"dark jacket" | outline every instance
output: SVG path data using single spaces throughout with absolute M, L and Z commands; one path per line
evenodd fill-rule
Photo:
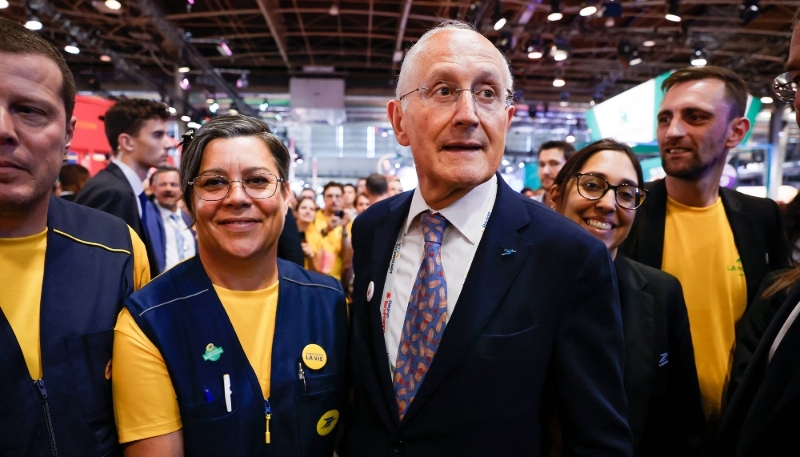
M 403 420 L 399 420 L 381 323 L 381 306 L 384 283 L 397 236 L 408 213 L 412 198 L 411 191 L 374 204 L 354 221 L 353 235 L 355 280 L 353 292 L 350 361 L 354 392 L 354 420 L 346 441 L 347 457 L 403 455 L 410 456 L 540 456 L 544 404 L 554 402 L 561 413 L 565 455 L 631 456 L 632 448 L 622 376 L 624 343 L 616 281 L 606 247 L 576 225 L 541 204 L 513 191 L 499 176 L 496 201 L 456 305 L 429 370 Z
M 185 452 L 186 456 L 269 456 L 332 455 L 337 421 L 324 422 L 333 412 L 340 415 L 346 396 L 345 367 L 347 339 L 346 307 L 341 286 L 332 278 L 307 271 L 292 263 L 277 259 L 280 278 L 270 377 L 270 399 L 264 399 L 257 377 L 198 257 L 194 257 L 175 266 L 132 295 L 125 304 L 138 325 L 163 356 L 176 394 L 181 417 Z M 317 371 L 305 366 L 305 383 L 298 376 L 298 366 L 305 346 L 312 343 L 321 346 L 327 355 L 327 363 Z M 232 395 L 232 412 L 227 412 L 223 384 L 224 374 L 230 375 Z M 209 342 L 225 351 L 217 360 L 207 360 L 202 357 Z M 270 409 L 270 444 L 265 443 L 266 422 L 265 409 Z M 206 397 L 204 389 L 208 389 L 212 401 Z
M 768 199 L 752 197 L 726 188 L 720 188 L 720 195 L 743 266 L 747 287 L 747 303 L 751 304 L 766 272 L 789 266 L 789 248 L 783 231 L 780 212 L 776 203 Z M 639 209 L 629 236 L 620 249 L 623 254 L 632 259 L 649 266 L 660 269 L 662 264 L 667 198 L 667 192 L 664 180 L 659 180 L 646 185 L 649 192 L 647 203 Z
M 41 359 L 44 377 L 35 384 L 31 379 L 19 345 L 4 314 L 0 311 L 0 412 L 0 455 L 35 457 L 53 456 L 108 456 L 120 454 L 111 400 L 110 366 L 114 326 L 123 301 L 134 289 L 132 245 L 128 228 L 121 220 L 98 211 L 73 204 L 51 196 L 47 218 L 47 242 L 40 313 Z M 3 287 L 16 287 L 5 283 Z
M 769 351 L 785 322 L 800 300 L 800 283 L 791 289 L 763 335 L 731 399 L 720 426 L 716 455 L 722 457 L 758 457 L 762 456 L 779 457 L 800 455 L 800 436 L 797 432 L 797 426 L 800 422 L 800 320 L 796 320 L 786 333 L 770 361 L 768 357 Z
M 629 408 L 628 420 L 633 434 L 635 455 L 651 457 L 693 456 L 702 455 L 700 445 L 705 429 L 705 420 L 702 406 L 687 312 L 680 284 L 676 278 L 666 273 L 630 260 L 619 254 L 615 261 L 625 339 L 625 360 L 624 379 Z
M 160 215 L 154 206 L 153 210 L 156 214 L 158 223 L 162 228 L 163 239 L 159 243 L 154 243 L 149 240 L 142 223 L 137 202 L 138 196 L 134 194 L 129 182 L 120 168 L 113 162 L 88 181 L 77 195 L 74 202 L 78 204 L 94 208 L 121 218 L 134 230 L 146 246 L 150 266 L 151 276 L 155 277 L 163 269 L 165 254 L 157 250 L 154 246 L 165 246 L 166 242 Z

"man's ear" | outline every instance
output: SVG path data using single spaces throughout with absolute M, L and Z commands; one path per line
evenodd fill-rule
M 118 136 L 117 141 L 118 147 L 123 151 L 129 152 L 133 150 L 134 146 L 134 140 L 132 136 L 126 133 L 122 133 Z
M 750 128 L 750 121 L 745 117 L 739 117 L 732 120 L 729 128 L 730 132 L 726 140 L 725 147 L 729 149 L 738 146 L 747 134 Z
M 402 121 L 404 116 L 402 109 L 402 102 L 393 98 L 387 105 L 387 116 L 392 124 L 396 139 L 401 146 L 409 146 L 410 144 L 408 137 L 404 129 Z
M 69 151 L 74 135 L 77 119 L 74 115 L 67 124 L 65 132 L 65 153 Z

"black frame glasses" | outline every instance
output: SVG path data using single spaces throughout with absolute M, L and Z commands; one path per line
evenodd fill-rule
M 233 183 L 240 183 L 245 194 L 251 199 L 256 199 L 260 200 L 270 198 L 275 195 L 280 183 L 286 180 L 271 173 L 263 172 L 244 176 L 242 180 L 230 180 L 223 176 L 212 174 L 198 176 L 187 184 L 192 186 L 198 198 L 205 201 L 219 201 L 225 199 L 230 193 Z M 259 178 L 266 179 L 267 183 L 261 188 L 262 184 L 257 181 Z M 248 192 L 248 188 L 252 193 L 263 192 L 263 195 L 255 196 Z M 226 189 L 223 195 L 221 186 L 225 186 Z M 213 182 L 214 178 L 220 182 Z M 202 183 L 197 181 L 202 179 Z M 270 180 L 274 178 L 274 182 Z
M 641 206 L 646 199 L 648 193 L 647 189 L 637 186 L 629 184 L 612 185 L 605 179 L 591 173 L 577 173 L 572 177 L 576 178 L 576 187 L 580 196 L 588 200 L 594 201 L 602 199 L 609 190 L 613 190 L 616 204 L 623 209 L 634 210 Z M 620 190 L 625 191 L 631 191 L 631 198 L 634 199 L 632 207 L 630 202 L 624 201 L 625 195 L 623 193 L 623 202 L 620 202 Z M 600 185 L 600 181 L 605 184 L 605 188 L 591 189 L 590 185 Z M 595 195 L 585 195 L 584 192 L 589 193 L 594 191 Z M 592 178 L 588 181 L 586 177 Z M 595 193 L 599 191 L 599 196 Z
M 788 103 L 793 103 L 797 94 L 798 86 L 791 78 L 791 72 L 786 72 L 777 76 L 772 83 L 772 90 L 779 100 Z
M 401 96 L 398 100 L 401 101 L 407 96 L 416 92 L 420 92 L 422 100 L 427 106 L 434 108 L 451 108 L 456 105 L 464 91 L 472 93 L 476 107 L 480 107 L 486 111 L 491 112 L 496 112 L 501 106 L 506 108 L 510 107 L 513 100 L 513 93 L 508 89 L 504 89 L 490 85 L 483 85 L 477 89 L 465 89 L 455 83 L 448 81 L 438 81 L 429 88 L 424 86 L 417 88 Z M 489 101 L 480 92 L 490 91 L 497 96 Z M 427 91 L 431 91 L 435 94 L 444 89 L 450 91 L 454 96 L 449 93 L 429 96 Z

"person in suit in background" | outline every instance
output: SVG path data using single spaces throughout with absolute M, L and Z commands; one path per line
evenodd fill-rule
M 800 440 L 797 433 L 797 425 L 800 421 L 800 326 L 796 320 L 800 310 L 800 267 L 796 267 L 775 278 L 770 278 L 771 284 L 758 301 L 782 302 L 759 342 L 737 388 L 734 392 L 720 427 L 717 455 L 722 457 L 769 456 L 775 457 L 800 455 Z M 800 100 L 797 96 L 797 76 L 800 72 L 800 31 L 797 25 L 800 20 L 800 8 L 793 19 L 793 30 L 788 61 L 785 68 L 787 72 L 777 77 L 773 86 L 780 88 L 774 92 L 780 100 L 794 104 L 796 111 L 800 113 Z M 749 311 L 742 324 L 749 327 L 751 318 Z M 761 307 L 755 302 L 751 311 L 755 311 Z
M 530 197 L 550 207 L 549 195 L 549 191 L 552 186 L 557 175 L 566 162 L 575 154 L 576 150 L 570 143 L 563 141 L 547 141 L 540 146 L 538 154 L 538 174 L 541 184 L 541 189 Z
M 348 456 L 408 455 L 431 456 L 541 455 L 542 415 L 554 405 L 563 426 L 566 455 L 630 456 L 632 451 L 622 377 L 624 346 L 617 287 L 606 246 L 568 220 L 511 189 L 497 173 L 513 113 L 513 81 L 507 63 L 491 42 L 463 22 L 449 20 L 424 35 L 404 57 L 395 98 L 386 109 L 399 144 L 411 147 L 420 186 L 370 206 L 354 223 L 354 272 L 350 356 L 354 398 L 352 421 L 343 444 Z
M 90 176 L 89 170 L 79 164 L 64 164 L 61 169 L 58 179 L 61 184 L 61 192 L 60 197 L 68 201 L 74 201 L 77 194 L 86 183 Z
M 639 160 L 627 145 L 608 139 L 592 143 L 580 150 L 567 161 L 552 183 L 549 199 L 556 211 L 571 219 L 605 244 L 614 262 L 618 282 L 625 341 L 624 383 L 629 409 L 628 419 L 633 435 L 635 456 L 702 456 L 701 441 L 706 427 L 701 401 L 687 312 L 680 283 L 674 276 L 631 260 L 618 253 L 618 248 L 628 235 L 638 208 L 646 203 L 642 169 Z
M 720 178 L 730 150 L 742 141 L 751 126 L 744 116 L 748 92 L 747 84 L 730 69 L 707 66 L 684 68 L 673 73 L 662 84 L 664 95 L 657 118 L 657 137 L 666 178 L 649 184 L 648 204 L 638 211 L 631 234 L 620 249 L 629 258 L 674 275 L 679 279 L 683 288 L 691 326 L 698 375 L 708 427 L 705 443 L 706 451 L 712 449 L 724 404 L 737 323 L 743 315 L 766 273 L 787 266 L 788 248 L 783 232 L 780 213 L 777 204 L 769 199 L 751 197 L 719 186 Z
M 179 203 L 182 198 L 178 168 L 164 166 L 156 169 L 150 178 L 151 193 L 156 203 L 165 231 L 165 271 L 171 268 L 178 263 L 195 255 L 196 251 L 196 242 L 194 233 L 190 228 L 193 224 L 191 216 L 180 207 Z
M 163 162 L 167 153 L 173 146 L 167 134 L 167 121 L 170 116 L 165 103 L 141 99 L 120 100 L 108 110 L 104 117 L 105 132 L 115 156 L 106 168 L 90 179 L 75 199 L 75 203 L 98 209 L 121 218 L 146 242 L 153 277 L 166 269 L 165 249 L 166 237 L 160 215 L 154 204 L 147 198 L 143 184 L 149 170 Z

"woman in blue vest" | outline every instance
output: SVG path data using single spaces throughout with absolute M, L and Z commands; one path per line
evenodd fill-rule
M 627 145 L 608 139 L 595 142 L 580 150 L 567 161 L 557 176 L 549 194 L 554 209 L 578 224 L 606 245 L 613 260 L 617 278 L 625 342 L 624 382 L 629 409 L 628 421 L 633 435 L 634 456 L 702 456 L 700 446 L 705 426 L 687 312 L 680 283 L 673 276 L 630 260 L 618 253 L 618 248 L 628 236 L 638 207 L 645 202 L 647 192 L 643 188 L 643 173 L 638 159 Z
M 345 298 L 340 284 L 332 278 L 310 272 L 276 257 L 277 242 L 282 230 L 287 207 L 289 152 L 263 122 L 237 114 L 215 118 L 185 138 L 181 169 L 183 198 L 197 233 L 198 255 L 173 267 L 128 299 L 115 327 L 113 392 L 118 431 L 126 456 L 158 455 L 163 456 L 258 456 L 331 455 L 345 395 L 344 369 L 347 334 Z

